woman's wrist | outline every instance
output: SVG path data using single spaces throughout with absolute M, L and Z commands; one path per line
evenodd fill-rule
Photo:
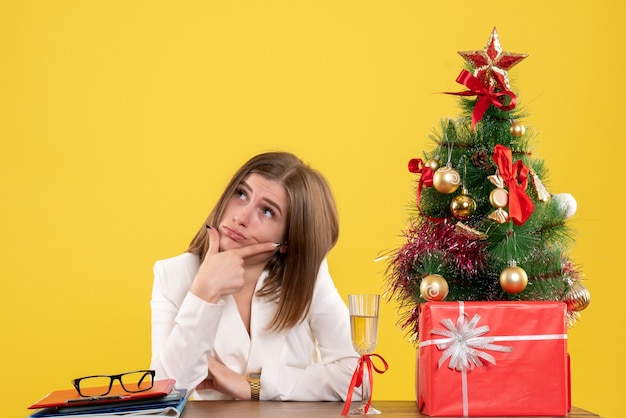
M 202 289 L 201 286 L 197 285 L 195 281 L 190 288 L 190 292 L 199 298 L 209 303 L 216 304 L 219 300 L 221 296 L 220 294 L 217 294 L 206 289 Z
M 260 389 L 261 391 L 260 373 L 252 373 L 247 376 L 247 380 L 250 386 L 251 400 L 256 400 L 256 401 L 260 400 Z

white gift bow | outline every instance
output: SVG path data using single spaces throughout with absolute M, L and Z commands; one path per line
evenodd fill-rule
M 448 368 L 459 371 L 467 371 L 482 366 L 481 359 L 495 365 L 496 363 L 495 358 L 490 354 L 481 350 L 486 350 L 502 352 L 511 352 L 514 347 L 493 344 L 494 338 L 481 336 L 489 332 L 490 328 L 487 324 L 476 328 L 476 326 L 480 319 L 480 315 L 475 314 L 469 323 L 467 320 L 468 315 L 462 312 L 457 319 L 456 327 L 450 318 L 443 319 L 441 323 L 448 330 L 440 329 L 432 329 L 430 333 L 443 336 L 448 338 L 436 343 L 438 349 L 445 350 L 438 362 L 438 367 L 442 366 L 449 357 Z

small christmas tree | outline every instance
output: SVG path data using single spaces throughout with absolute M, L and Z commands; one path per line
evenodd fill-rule
M 524 115 L 517 105 L 517 98 L 511 89 L 507 72 L 528 55 L 503 52 L 495 27 L 484 50 L 459 52 L 469 67 L 463 70 L 456 81 L 469 89 L 458 93 L 447 93 L 459 96 L 462 113 L 458 119 L 444 118 L 430 136 L 435 148 L 424 152 L 424 159 L 411 159 L 408 170 L 417 174 L 415 206 L 411 208 L 411 218 L 404 233 L 407 242 L 391 254 L 387 272 L 389 295 L 399 300 L 403 313 L 400 324 L 413 341 L 418 339 L 419 304 L 428 301 L 485 301 L 518 300 L 565 301 L 571 325 L 589 302 L 589 293 L 582 283 L 579 268 L 569 259 L 568 250 L 573 240 L 567 221 L 576 212 L 576 201 L 570 194 L 550 194 L 544 185 L 547 173 L 544 162 L 532 154 L 529 144 L 536 134 L 519 122 Z

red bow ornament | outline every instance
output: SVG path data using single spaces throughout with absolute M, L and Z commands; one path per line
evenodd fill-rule
M 509 215 L 515 225 L 520 226 L 530 217 L 534 210 L 534 204 L 525 191 L 528 181 L 529 168 L 520 160 L 512 164 L 512 151 L 508 148 L 498 143 L 494 149 L 493 159 L 498 168 L 498 172 L 504 183 L 508 189 L 509 195 L 508 199 Z
M 429 167 L 425 165 L 421 159 L 411 159 L 408 164 L 408 168 L 411 173 L 415 173 L 421 175 L 419 180 L 417 193 L 416 197 L 416 201 L 418 208 L 420 205 L 420 198 L 422 189 L 424 185 L 427 187 L 432 187 L 433 183 L 433 179 L 434 171 Z
M 477 122 L 481 120 L 489 105 L 492 104 L 499 109 L 506 111 L 512 110 L 516 105 L 516 97 L 514 93 L 509 90 L 495 91 L 496 85 L 487 86 L 477 78 L 466 70 L 462 70 L 456 80 L 456 82 L 470 88 L 466 91 L 453 93 L 445 93 L 448 94 L 463 96 L 477 96 L 478 98 L 473 110 L 472 119 L 472 129 L 474 130 Z M 509 105 L 502 102 L 505 95 L 511 98 Z M 494 76 L 502 77 L 499 73 L 494 73 Z

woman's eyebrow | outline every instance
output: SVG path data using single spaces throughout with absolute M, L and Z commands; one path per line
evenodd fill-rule
M 278 213 L 282 215 L 282 210 L 279 204 L 270 199 L 263 197 L 262 200 L 270 206 L 272 206 Z M 254 192 L 252 188 L 247 184 L 245 180 L 243 180 L 240 185 L 241 187 L 245 189 L 249 192 Z
M 282 210 L 280 206 L 275 202 L 269 199 L 266 198 L 262 199 L 270 206 L 272 206 L 281 216 L 282 214 Z

